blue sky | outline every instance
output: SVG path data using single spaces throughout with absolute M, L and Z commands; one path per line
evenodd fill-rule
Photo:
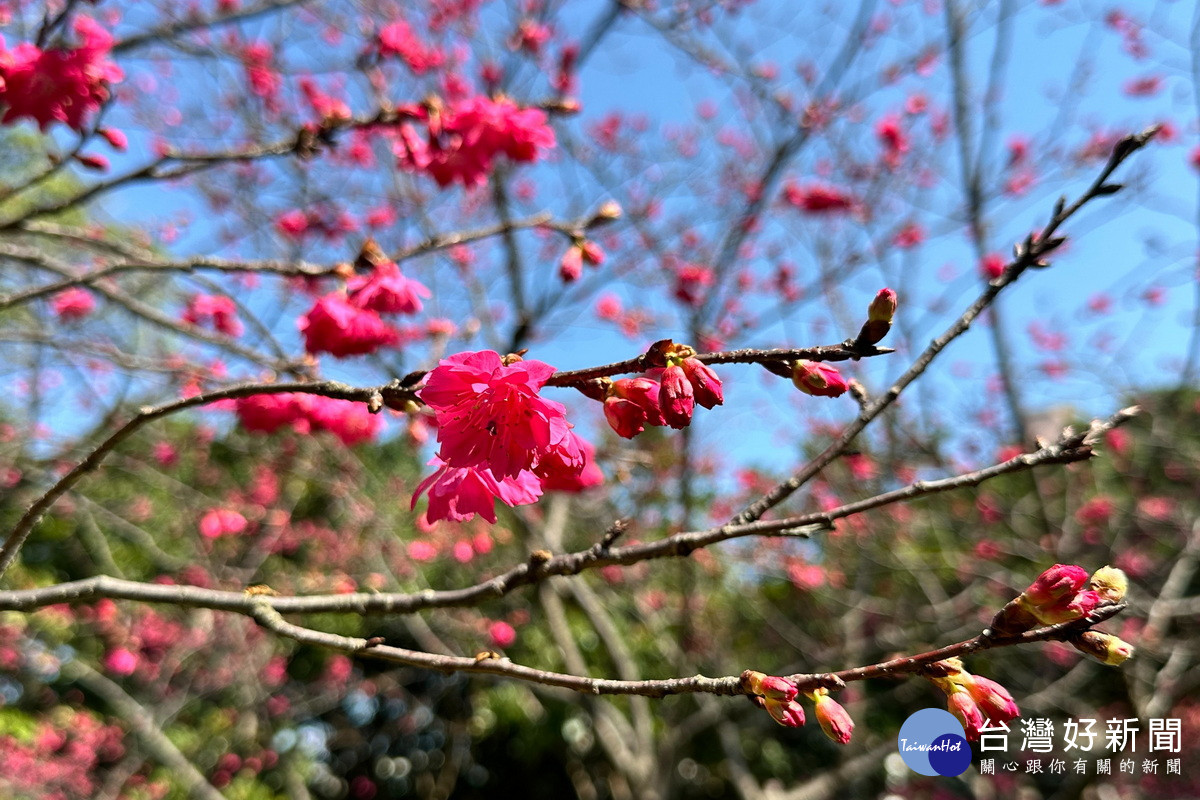
M 1019 375 L 1032 408 L 1066 402 L 1087 414 L 1108 414 L 1130 388 L 1167 382 L 1177 373 L 1194 307 L 1196 175 L 1186 160 L 1197 139 L 1187 48 L 1153 32 L 1166 31 L 1184 41 L 1192 10 L 1183 3 L 1129 3 L 1126 12 L 1151 23 L 1145 36 L 1153 55 L 1139 62 L 1121 50 L 1121 37 L 1104 24 L 1104 4 L 1068 1 L 1052 7 L 1024 3 L 1012 33 L 1014 42 L 995 140 L 998 159 L 1009 136 L 1021 134 L 1039 145 L 1062 140 L 1065 151 L 1081 146 L 1091 120 L 1107 130 L 1133 131 L 1166 117 L 1176 121 L 1179 140 L 1139 155 L 1118 177 L 1140 188 L 1133 201 L 1102 202 L 1066 226 L 1073 241 L 1050 270 L 1030 274 L 1006 295 L 1005 308 Z M 643 23 L 625 19 L 580 75 L 582 114 L 567 124 L 577 133 L 612 111 L 646 116 L 651 138 L 668 126 L 695 123 L 698 104 L 711 99 L 721 111 L 712 128 L 745 125 L 727 112 L 730 94 L 720 81 L 668 46 Z M 917 214 L 936 236 L 912 257 L 890 252 L 878 268 L 858 274 L 844 288 L 864 306 L 879 286 L 900 283 L 909 288 L 900 308 L 915 343 L 935 336 L 979 291 L 971 248 L 957 212 L 953 165 Z M 799 397 L 781 381 L 746 367 L 727 368 L 727 406 L 697 417 L 704 443 L 735 461 L 785 469 L 795 462 L 795 445 L 812 419 L 849 419 L 854 404 Z M 795 5 L 761 1 L 735 26 L 734 60 L 756 66 L 773 63 L 790 76 L 798 52 L 818 62 L 832 57 L 853 8 L 834 20 L 813 19 L 805 39 L 798 41 Z M 682 336 L 666 303 L 654 306 L 666 324 L 648 332 L 644 341 L 630 341 L 593 315 L 590 302 L 573 315 L 557 318 L 537 344 L 535 355 L 564 369 L 628 356 L 657 337 Z M 979 325 L 946 353 L 922 390 L 906 402 L 937 402 L 948 419 L 968 420 L 998 399 L 985 388 L 994 371 L 987 332 Z M 197 199 L 185 192 L 146 186 L 123 190 L 106 198 L 101 212 L 108 218 L 160 224 L 185 215 L 193 219 L 171 248 L 179 253 L 212 252 L 217 226 Z M 1042 175 L 1027 196 L 998 199 L 990 216 L 995 247 L 1002 251 L 1047 217 L 1057 194 L 1077 192 L 1094 175 L 1099 165 L 1069 166 Z M 855 75 L 873 75 L 915 42 L 941 41 L 943 17 L 907 9 L 880 43 L 862 56 Z M 942 57 L 929 78 L 907 77 L 891 88 L 871 93 L 863 102 L 869 120 L 899 105 L 911 90 L 925 91 L 935 105 L 947 106 L 947 67 Z M 1043 376 L 1027 330 L 1036 322 L 1072 333 L 1064 356 L 1081 367 L 1076 376 L 1059 382 Z M 840 339 L 854 330 L 817 334 L 803 312 L 729 346 L 800 346 Z M 605 198 L 594 186 L 564 195 L 544 192 L 538 203 L 561 213 L 579 213 Z M 968 38 L 969 73 L 978 81 L 990 58 L 996 27 L 987 23 Z M 902 353 L 850 370 L 878 389 L 907 366 L 910 355 Z M 1063 121 L 1064 93 L 1082 58 L 1088 62 L 1087 88 L 1068 129 L 1055 130 Z M 1127 80 L 1147 74 L 1163 74 L 1166 88 L 1153 98 L 1128 98 L 1121 90 Z M 577 2 L 559 24 L 582 34 L 601 13 L 601 2 Z M 413 274 L 435 288 L 450 281 L 443 260 L 414 263 Z M 385 378 L 366 367 L 329 362 L 327 373 L 366 383 Z M 1097 291 L 1112 295 L 1115 311 L 1101 322 L 1083 308 Z M 225 251 L 278 256 L 288 248 L 247 240 Z M 1098 358 L 1088 342 L 1103 329 L 1115 333 L 1113 355 Z M 788 173 L 803 181 L 816 171 L 818 158 L 802 152 Z M 537 286 L 552 286 L 553 265 L 538 263 L 536 239 L 526 236 L 526 255 L 546 275 Z M 133 153 L 116 161 L 118 169 L 144 159 L 148 141 L 133 130 Z M 617 280 L 608 288 L 630 303 L 646 296 L 642 287 Z M 430 314 L 461 320 L 461 307 L 431 302 Z M 501 31 L 511 19 L 496 5 L 486 18 Z M 270 22 L 244 25 L 248 37 L 268 34 Z M 1161 306 L 1149 305 L 1142 296 L 1153 287 L 1163 290 Z M 874 147 L 870 124 L 861 126 L 859 148 Z M 272 311 L 279 298 L 266 294 L 251 307 Z M 296 65 L 331 54 L 300 55 L 284 51 Z M 795 239 L 794 261 L 805 265 L 804 239 Z M 216 72 L 190 74 L 199 91 Z M 687 213 L 688 205 L 667 200 L 667 212 Z M 311 252 L 314 261 L 349 253 Z M 588 410 L 592 425 L 599 423 L 598 409 Z M 891 3 L 880 2 L 879 13 L 892 13 Z M 939 311 L 927 310 L 936 297 L 942 300 Z

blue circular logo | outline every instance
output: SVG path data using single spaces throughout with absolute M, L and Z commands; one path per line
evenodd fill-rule
M 950 712 L 940 709 L 924 709 L 914 713 L 903 723 L 898 736 L 898 750 L 904 762 L 910 769 L 922 775 L 951 777 L 963 774 L 970 766 L 972 755 L 962 724 Z

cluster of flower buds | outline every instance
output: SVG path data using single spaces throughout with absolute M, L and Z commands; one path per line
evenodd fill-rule
M 559 262 L 559 274 L 563 281 L 567 283 L 573 282 L 581 277 L 583 265 L 600 266 L 605 261 L 605 253 L 598 244 L 581 236 L 574 239 L 572 244 L 566 251 Z
M 868 307 L 868 319 L 862 327 L 856 341 L 857 345 L 874 345 L 883 340 L 890 330 L 897 306 L 897 296 L 894 290 L 885 287 L 879 291 Z
M 1097 570 L 1089 579 L 1086 570 L 1080 566 L 1057 564 L 1043 572 L 1021 595 L 1006 605 L 994 618 L 990 628 L 998 635 L 1014 635 L 1040 625 L 1051 625 L 1085 617 L 1097 609 L 1123 602 L 1129 584 L 1126 575 L 1119 569 L 1109 566 Z M 1134 649 L 1130 644 L 1111 634 L 1090 630 L 1074 633 L 1067 639 L 1078 651 L 1110 666 L 1119 665 L 1132 656 Z
M 930 664 L 926 672 L 931 681 L 946 694 L 948 710 L 963 724 L 968 740 L 978 740 L 985 722 L 1004 723 L 1016 718 L 1020 712 L 1010 693 L 1002 686 L 993 680 L 966 672 L 959 658 L 952 658 Z
M 723 389 L 720 379 L 712 369 L 694 357 L 696 352 L 690 346 L 672 344 L 664 349 L 666 367 L 647 373 L 658 377 L 642 377 L 616 380 L 607 384 L 604 402 L 604 413 L 610 425 L 616 433 L 624 438 L 631 438 L 644 431 L 646 426 L 669 426 L 679 430 L 689 425 L 696 403 L 708 409 L 723 403 Z
M 849 384 L 839 371 L 834 367 L 825 363 L 808 361 L 802 359 L 794 362 L 792 369 L 792 381 L 799 390 L 809 395 L 827 397 L 838 397 L 848 390 Z
M 1001 635 L 1013 635 L 1041 625 L 1051 625 L 1085 617 L 1100 607 L 1120 603 L 1124 598 L 1129 583 L 1121 570 L 1108 566 L 1098 569 L 1089 581 L 1087 571 L 1081 566 L 1057 564 L 1043 572 L 1021 595 L 1006 605 L 994 618 L 991 627 L 994 632 Z
M 775 721 L 786 727 L 802 727 L 806 719 L 804 710 L 796 698 L 800 693 L 794 683 L 782 677 L 769 675 L 748 669 L 742 675 L 742 682 L 753 702 L 768 712 Z M 844 707 L 829 696 L 828 690 L 820 688 L 804 694 L 814 703 L 816 718 L 824 733 L 832 740 L 840 744 L 849 743 L 855 725 Z

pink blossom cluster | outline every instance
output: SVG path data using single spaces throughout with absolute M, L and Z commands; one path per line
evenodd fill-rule
M 57 724 L 46 721 L 40 722 L 30 737 L 0 734 L 0 796 L 37 797 L 46 800 L 70 800 L 74 798 L 93 797 L 100 788 L 96 773 L 100 766 L 118 760 L 124 753 L 122 742 L 123 732 L 119 726 L 105 724 L 84 711 L 69 711 L 64 708 L 65 713 L 56 716 Z
M 328 241 L 340 240 L 346 234 L 358 230 L 359 226 L 355 219 L 346 212 L 329 205 L 317 205 L 306 210 L 294 209 L 280 214 L 275 220 L 275 228 L 282 236 L 297 241 L 309 236 L 319 235 Z
M 123 71 L 106 57 L 114 44 L 111 34 L 91 18 L 80 16 L 74 19 L 73 30 L 82 43 L 74 48 L 53 47 L 44 50 L 32 43 L 25 42 L 6 52 L 0 40 L 0 105 L 4 111 L 0 121 L 7 125 L 23 118 L 35 120 L 44 132 L 56 120 L 77 131 L 83 130 L 87 120 L 110 97 L 109 86 L 123 79 Z
M 478 96 L 457 101 L 438 111 L 423 107 L 409 109 L 410 114 L 424 123 L 424 136 L 411 122 L 400 125 L 393 149 L 400 165 L 406 169 L 428 173 L 442 188 L 456 182 L 468 188 L 484 185 L 496 159 L 503 155 L 515 162 L 533 163 L 556 144 L 554 132 L 548 125 L 546 114 L 541 109 L 522 108 L 509 99 Z
M 441 520 L 465 521 L 477 514 L 490 522 L 496 522 L 495 498 L 512 507 L 535 502 L 544 490 L 580 491 L 603 481 L 594 463 L 592 447 L 572 431 L 572 425 L 566 420 L 565 407 L 537 394 L 556 369 L 542 362 L 510 356 L 502 359 L 494 350 L 460 353 L 442 360 L 429 375 L 418 396 L 435 412 L 439 453 L 430 463 L 437 469 L 418 486 L 412 500 L 413 508 L 422 494 L 428 493 L 429 503 L 425 518 L 430 522 Z
M 242 324 L 236 315 L 236 305 L 232 298 L 224 295 L 214 295 L 198 294 L 190 299 L 180 319 L 191 325 L 210 327 L 219 332 L 234 337 L 240 336 L 244 330 Z
M 408 23 L 403 20 L 398 20 L 383 27 L 378 34 L 375 49 L 381 58 L 397 57 L 406 64 L 413 74 L 419 75 L 442 66 L 445 60 L 444 54 L 435 46 L 428 45 L 419 38 Z
M 417 314 L 423 309 L 423 300 L 430 297 L 430 292 L 423 284 L 402 274 L 395 263 L 385 260 L 375 265 L 371 274 L 354 276 L 347 283 L 346 292 L 336 291 L 319 298 L 308 312 L 298 320 L 298 326 L 304 337 L 306 351 L 312 354 L 325 352 L 339 358 L 372 353 L 382 347 L 399 344 L 400 333 L 384 321 L 381 314 Z
M 235 410 L 241 424 L 248 431 L 270 433 L 288 426 L 300 433 L 330 432 L 347 447 L 375 439 L 384 424 L 380 415 L 371 413 L 363 403 L 299 393 L 255 394 L 235 401 Z

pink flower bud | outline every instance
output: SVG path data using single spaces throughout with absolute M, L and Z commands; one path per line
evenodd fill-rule
M 804 360 L 797 360 L 793 366 L 792 375 L 793 384 L 801 391 L 812 396 L 837 397 L 848 391 L 849 385 L 837 369 L 824 363 Z
M 489 625 L 488 634 L 492 645 L 502 649 L 512 646 L 516 639 L 516 632 L 512 625 L 503 621 L 494 621 Z
M 790 702 L 795 699 L 798 691 L 794 683 L 780 676 L 772 676 L 756 671 L 747 671 L 744 676 L 745 683 L 751 692 L 766 699 L 784 703 Z
M 992 680 L 981 676 L 973 675 L 966 684 L 966 689 L 985 717 L 993 722 L 1006 722 L 1019 716 L 1019 709 L 1011 695 L 1003 686 Z
M 966 691 L 959 689 L 949 694 L 947 698 L 947 708 L 963 725 L 968 740 L 974 741 L 980 739 L 980 730 L 985 722 L 981 710 L 973 698 Z
M 583 261 L 590 265 L 598 266 L 604 263 L 606 257 L 602 248 L 594 242 L 589 240 L 584 240 L 579 247 Z
M 785 703 L 765 698 L 763 702 L 766 709 L 775 721 L 784 726 L 793 728 L 802 727 L 805 722 L 805 715 L 802 706 L 794 700 Z
M 646 414 L 639 406 L 628 400 L 613 395 L 605 399 L 603 406 L 606 419 L 613 430 L 622 438 L 631 439 L 643 431 L 646 420 Z
M 887 288 L 880 290 L 869 306 L 868 311 L 868 319 L 873 322 L 881 322 L 892 323 L 897 306 L 897 296 L 894 290 Z
M 694 394 L 692 386 L 681 366 L 673 365 L 664 368 L 661 378 L 659 397 L 659 406 L 666 422 L 671 428 L 680 429 L 689 426 L 694 408 Z
M 1036 607 L 1031 609 L 1033 614 L 1041 623 L 1049 625 L 1068 621 L 1086 616 L 1100 606 L 1105 604 L 1102 596 L 1094 591 L 1088 590 L 1079 593 L 1069 600 L 1065 599 L 1053 605 Z
M 850 741 L 854 727 L 854 723 L 842 705 L 831 698 L 825 693 L 818 693 L 815 698 L 815 711 L 818 722 L 827 737 L 840 744 L 846 744 Z
M 695 358 L 685 358 L 682 363 L 682 368 L 693 389 L 695 401 L 705 408 L 710 409 L 717 405 L 723 404 L 723 390 L 721 381 L 714 371 Z
M 560 276 L 564 282 L 569 283 L 579 279 L 582 274 L 583 255 L 581 249 L 577 246 L 573 245 L 566 250 L 561 259 L 559 266 L 559 272 Z
M 644 413 L 648 424 L 654 426 L 662 426 L 666 423 L 659 405 L 660 387 L 659 383 L 649 378 L 633 378 L 614 381 L 612 385 L 612 392 L 618 397 L 628 400 L 638 406 Z
M 1058 564 L 1043 572 L 1022 595 L 1026 604 L 1036 607 L 1053 605 L 1065 600 L 1067 601 L 1082 589 L 1088 578 L 1086 570 L 1079 566 Z
M 102 127 L 96 131 L 108 142 L 110 146 L 119 151 L 123 152 L 127 149 L 128 143 L 128 139 L 125 133 L 117 129 L 112 128 Z

